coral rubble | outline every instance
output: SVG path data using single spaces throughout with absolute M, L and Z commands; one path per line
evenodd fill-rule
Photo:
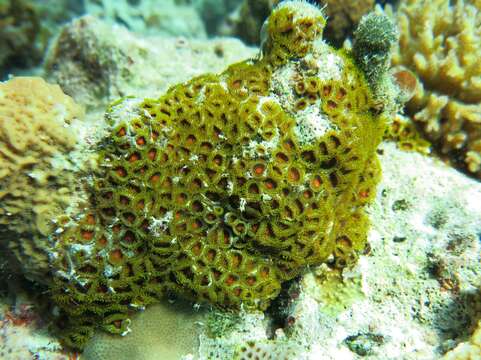
M 41 359 L 44 360 L 67 360 L 75 358 L 73 354 L 70 356 L 62 351 L 62 347 L 58 340 L 52 337 L 38 313 L 34 303 L 27 300 L 25 294 L 18 292 L 15 296 L 14 300 L 2 297 L 0 297 L 0 358 L 7 360 Z
M 90 206 L 64 222 L 56 241 L 52 262 L 54 284 L 50 291 L 59 311 L 59 325 L 66 343 L 81 349 L 97 327 L 113 333 L 127 335 L 132 312 L 172 292 L 186 297 L 224 307 L 265 309 L 278 294 L 282 283 L 300 274 L 306 267 L 328 261 L 334 266 L 342 267 L 354 260 L 366 241 L 368 223 L 364 208 L 373 198 L 380 171 L 375 149 L 383 136 L 386 115 L 364 76 L 348 52 L 335 50 L 321 40 L 325 19 L 319 9 L 305 2 L 291 1 L 279 5 L 267 21 L 267 35 L 260 58 L 235 64 L 219 75 L 207 74 L 171 88 L 158 99 L 125 98 L 113 103 L 106 115 L 108 134 L 98 143 L 99 167 L 89 184 Z M 381 98 L 393 102 L 394 96 Z M 395 107 L 385 104 L 388 111 Z
M 448 156 L 454 164 L 481 179 L 481 69 L 478 64 L 481 53 L 481 5 L 479 1 L 463 0 L 453 3 L 447 0 L 428 1 L 406 0 L 401 2 L 396 14 L 396 19 L 400 29 L 400 40 L 393 56 L 393 64 L 405 67 L 413 71 L 420 80 L 414 96 L 407 106 L 407 112 L 422 129 L 427 137 L 443 154 Z
M 50 85 L 40 78 L 15 78 L 4 83 L 0 83 L 0 245 L 4 253 L 10 253 L 17 260 L 15 263 L 27 277 L 42 281 L 48 270 L 48 245 L 47 238 L 55 230 L 52 219 L 65 213 L 68 206 L 72 205 L 77 193 L 74 173 L 78 167 L 75 160 L 69 156 L 77 148 L 77 138 L 69 126 L 83 117 L 83 108 L 75 103 L 72 98 L 65 95 L 57 85 Z

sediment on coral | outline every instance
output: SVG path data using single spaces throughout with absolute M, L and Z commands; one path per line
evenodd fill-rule
M 48 269 L 48 238 L 56 228 L 52 220 L 67 212 L 67 208 L 74 205 L 80 197 L 79 185 L 75 179 L 75 174 L 79 167 L 74 158 L 70 156 L 78 146 L 76 134 L 69 126 L 83 117 L 83 108 L 75 103 L 72 98 L 65 95 L 58 86 L 49 84 L 40 78 L 16 78 L 0 84 L 0 245 L 2 249 L 2 257 L 9 256 L 12 269 L 19 267 L 21 273 L 28 278 L 44 283 Z
M 282 283 L 302 273 L 306 267 L 328 261 L 332 266 L 340 268 L 354 262 L 365 243 L 369 224 L 363 208 L 373 199 L 380 171 L 375 149 L 383 136 L 386 113 L 373 108 L 377 102 L 365 77 L 348 52 L 335 50 L 320 40 L 326 20 L 319 9 L 305 2 L 292 1 L 280 4 L 267 22 L 267 37 L 261 57 L 232 65 L 219 75 L 206 74 L 172 87 L 158 99 L 123 98 L 113 103 L 106 115 L 108 134 L 98 145 L 99 167 L 89 184 L 90 205 L 66 222 L 57 236 L 51 263 L 55 283 L 50 290 L 59 311 L 58 323 L 65 344 L 82 349 L 96 327 L 117 334 L 128 334 L 132 312 L 172 292 L 187 298 L 221 307 L 264 310 L 278 294 Z
M 454 165 L 479 179 L 481 179 L 481 71 L 479 65 L 479 58 L 481 54 L 481 37 L 478 26 L 481 22 L 481 4 L 477 1 L 458 1 L 453 4 L 449 0 L 423 1 L 406 0 L 401 2 L 396 12 L 391 12 L 399 25 L 400 39 L 393 56 L 392 64 L 410 69 L 420 79 L 414 96 L 407 105 L 407 112 L 416 124 L 420 127 L 427 138 L 443 156 L 449 158 Z

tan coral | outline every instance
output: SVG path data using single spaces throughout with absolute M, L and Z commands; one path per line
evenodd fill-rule
M 394 53 L 393 60 L 394 65 L 405 66 L 417 74 L 420 82 L 413 98 L 408 105 L 408 112 L 416 122 L 420 124 L 429 140 L 435 144 L 443 154 L 448 155 L 454 163 L 481 179 L 481 68 L 478 63 L 481 52 L 481 0 L 458 0 L 455 5 L 450 5 L 450 0 L 403 0 L 400 5 L 396 16 L 400 32 L 399 45 Z
M 0 247 L 10 251 L 27 276 L 38 277 L 47 270 L 47 254 L 42 246 L 52 229 L 51 219 L 72 201 L 72 169 L 76 166 L 63 155 L 75 149 L 77 140 L 74 132 L 67 126 L 76 118 L 83 117 L 83 109 L 61 91 L 60 86 L 48 84 L 41 78 L 23 77 L 0 83 Z
M 131 323 L 131 332 L 128 336 L 120 337 L 98 331 L 88 344 L 82 356 L 83 360 L 98 360 L 109 359 L 126 360 L 135 359 L 152 360 L 159 359 L 159 353 L 162 360 L 175 360 L 188 358 L 189 354 L 195 355 L 199 346 L 199 333 L 205 317 L 204 311 L 192 308 L 191 304 L 178 299 L 171 303 L 166 302 L 154 305 L 137 314 Z
M 475 331 L 469 341 L 460 344 L 454 349 L 446 354 L 443 358 L 443 360 L 477 360 L 481 359 L 481 320 L 480 320 Z

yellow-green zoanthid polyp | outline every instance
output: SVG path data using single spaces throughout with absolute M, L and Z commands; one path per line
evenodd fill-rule
M 333 49 L 321 40 L 325 19 L 320 9 L 303 1 L 286 1 L 276 8 L 268 20 L 262 53 L 258 58 L 232 65 L 220 75 L 207 74 L 172 87 L 158 99 L 124 98 L 112 104 L 106 115 L 110 132 L 98 146 L 100 156 L 99 171 L 93 175 L 90 187 L 90 205 L 66 224 L 64 232 L 58 236 L 52 266 L 55 270 L 55 284 L 51 289 L 66 343 L 81 348 L 96 326 L 119 335 L 129 332 L 130 313 L 171 293 L 222 307 L 264 310 L 279 293 L 282 283 L 295 277 L 308 267 L 328 261 L 334 266 L 342 267 L 353 261 L 365 245 L 368 223 L 364 207 L 373 198 L 380 173 L 376 150 L 384 131 L 386 114 L 381 111 L 364 76 L 349 53 Z

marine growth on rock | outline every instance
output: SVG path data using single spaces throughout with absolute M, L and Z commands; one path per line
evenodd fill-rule
M 172 87 L 158 99 L 124 98 L 112 104 L 106 115 L 110 131 L 98 145 L 99 169 L 89 180 L 90 203 L 84 210 L 64 221 L 55 238 L 55 248 L 51 258 L 55 284 L 50 290 L 58 311 L 58 321 L 66 345 L 82 348 L 97 326 L 109 332 L 128 334 L 131 313 L 172 293 L 201 302 L 227 308 L 265 309 L 279 293 L 282 283 L 301 274 L 307 267 L 325 262 L 341 267 L 356 260 L 356 254 L 364 248 L 368 226 L 365 205 L 373 198 L 380 173 L 376 150 L 385 129 L 385 116 L 363 73 L 350 53 L 333 49 L 321 39 L 326 20 L 320 9 L 302 1 L 287 1 L 278 6 L 268 20 L 262 52 L 258 58 L 235 64 L 219 75 L 206 74 Z

